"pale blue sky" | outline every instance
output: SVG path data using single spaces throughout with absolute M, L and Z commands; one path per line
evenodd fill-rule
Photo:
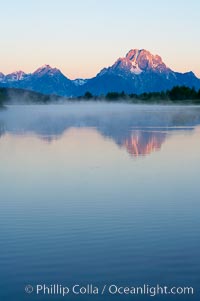
M 70 78 L 83 77 L 92 77 L 104 67 L 113 64 L 116 59 L 123 56 L 132 48 L 146 48 L 154 54 L 159 54 L 167 65 L 174 70 L 182 72 L 192 70 L 200 78 L 200 0 L 185 1 L 179 0 L 136 0 L 28 0 L 0 0 L 0 24 L 1 28 L 0 49 L 0 71 L 6 73 L 20 69 L 26 72 L 31 72 L 43 64 L 49 64 L 62 70 L 62 72 Z

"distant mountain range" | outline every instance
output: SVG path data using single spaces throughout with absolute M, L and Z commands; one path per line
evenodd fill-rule
M 134 49 L 128 52 L 125 57 L 117 59 L 117 61 L 110 67 L 102 69 L 95 77 L 88 79 L 81 79 L 71 80 L 64 75 L 59 69 L 50 67 L 49 65 L 42 66 L 32 73 L 27 74 L 22 71 L 17 71 L 7 75 L 0 72 L 0 86 L 3 87 L 17 88 L 29 90 L 46 94 L 52 94 L 69 97 L 74 97 L 84 95 L 88 90 L 94 95 L 105 94 L 109 92 L 120 92 L 140 94 L 146 92 L 158 92 L 164 90 L 170 89 L 175 86 L 180 86 L 184 85 L 189 87 L 193 87 L 196 89 L 200 89 L 200 79 L 196 77 L 193 72 L 180 73 L 172 70 L 165 65 L 160 56 L 151 54 L 148 50 L 140 49 L 142 50 Z

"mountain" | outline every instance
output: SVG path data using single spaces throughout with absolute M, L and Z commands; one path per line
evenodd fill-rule
M 75 83 L 62 74 L 60 70 L 56 68 L 52 68 L 52 67 L 48 65 L 44 65 L 32 73 L 26 75 L 23 71 L 18 71 L 4 76 L 2 81 L 0 76 L 0 82 L 1 86 L 15 88 L 25 89 L 33 91 L 51 95 L 52 94 L 63 96 L 71 96 L 74 92 Z
M 3 82 L 5 77 L 5 76 L 1 71 L 0 73 L 0 82 Z
M 156 55 L 152 55 L 149 51 L 142 49 L 141 50 L 133 49 L 128 52 L 125 57 L 119 59 L 110 67 L 102 69 L 97 75 L 97 76 L 87 81 L 87 83 L 83 86 L 82 95 L 85 91 L 89 91 L 94 94 L 104 94 L 110 91 L 130 93 L 134 93 L 138 94 L 146 92 L 156 92 L 169 89 L 178 85 L 184 85 L 198 89 L 200 88 L 200 80 L 195 76 L 193 72 L 181 73 L 175 72 L 168 68 L 162 60 L 160 56 Z
M 5 76 L 4 80 L 8 82 L 13 82 L 20 81 L 26 78 L 27 77 L 27 73 L 26 75 L 23 71 L 19 70 L 21 71 L 17 71 L 12 73 Z
M 116 92 L 134 93 L 139 94 L 146 92 L 156 92 L 169 89 L 175 86 L 181 86 L 183 85 L 200 89 L 200 79 L 197 78 L 193 72 L 180 73 L 172 70 L 164 63 L 159 55 L 152 55 L 149 51 L 142 49 L 132 49 L 127 53 L 125 57 L 119 58 L 117 60 L 112 66 L 102 69 L 96 76 L 90 79 L 81 79 L 71 80 L 64 75 L 59 69 L 50 67 L 49 65 L 42 66 L 32 73 L 26 74 L 22 71 L 17 71 L 7 75 L 0 73 L 0 86 L 5 87 L 18 88 L 30 90 L 46 94 L 55 94 L 57 95 L 71 97 L 84 95 L 86 91 L 90 91 L 94 95 L 106 94 L 111 91 Z

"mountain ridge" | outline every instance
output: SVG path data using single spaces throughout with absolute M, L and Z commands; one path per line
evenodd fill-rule
M 123 57 L 121 57 L 116 60 L 113 65 L 102 69 L 97 75 L 89 79 L 79 79 L 72 80 L 65 76 L 58 68 L 53 68 L 49 65 L 44 65 L 38 68 L 32 73 L 26 73 L 20 70 L 6 75 L 0 72 L 0 86 L 5 87 L 18 88 L 30 90 L 46 94 L 55 94 L 68 97 L 74 97 L 84 95 L 85 91 L 90 91 L 92 94 L 97 95 L 105 94 L 112 91 L 138 94 L 146 92 L 157 92 L 170 89 L 175 86 L 183 85 L 197 89 L 200 89 L 200 79 L 191 71 L 183 73 L 173 71 L 173 70 L 167 67 L 160 56 L 151 54 L 148 50 L 142 49 L 132 49 Z

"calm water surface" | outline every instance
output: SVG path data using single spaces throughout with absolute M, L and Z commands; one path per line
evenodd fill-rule
M 136 106 L 120 104 L 69 104 L 67 105 L 10 106 L 5 110 L 0 112 L 0 277 L 0 301 L 65 300 L 100 300 L 104 301 L 117 300 L 199 300 L 200 296 L 200 159 L 200 107 Z M 195 290 L 195 296 L 131 296 L 98 296 L 92 295 L 72 296 L 38 296 L 34 293 L 27 295 L 24 291 L 25 284 L 44 284 L 48 285 L 56 283 L 66 285 L 78 283 L 85 285 L 89 283 L 99 286 L 113 283 L 126 286 L 144 285 L 193 286 Z

